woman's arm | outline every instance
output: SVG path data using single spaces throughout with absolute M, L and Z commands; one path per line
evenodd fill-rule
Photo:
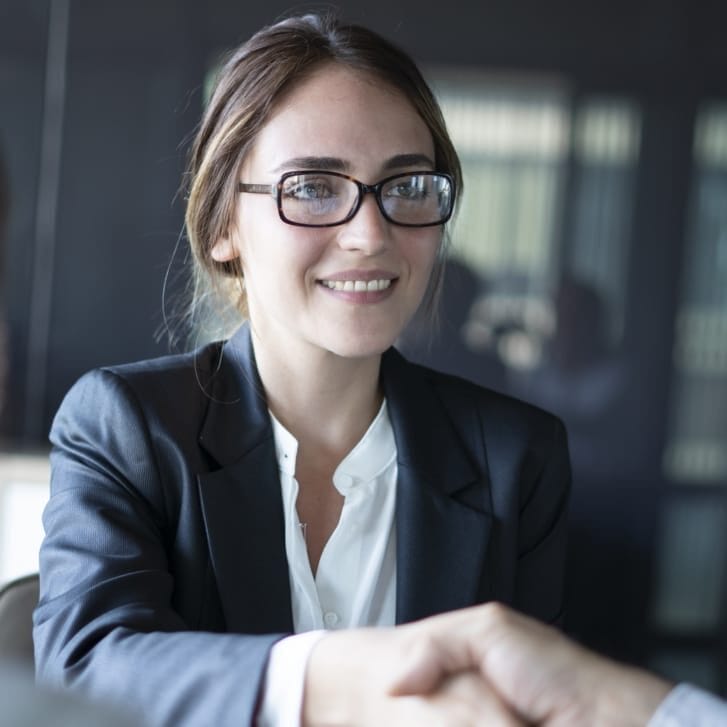
M 178 534 L 174 503 L 162 480 L 154 438 L 163 437 L 164 432 L 153 432 L 127 383 L 110 372 L 93 372 L 72 388 L 57 415 L 50 435 L 53 446 L 51 496 L 44 514 L 45 537 L 40 558 L 41 598 L 34 619 L 37 677 L 45 683 L 69 686 L 94 698 L 112 701 L 132 710 L 151 725 L 238 725 L 251 724 L 269 651 L 280 635 L 239 635 L 194 631 L 188 614 L 183 616 L 172 605 L 176 579 L 188 577 L 185 573 L 171 575 L 169 549 Z

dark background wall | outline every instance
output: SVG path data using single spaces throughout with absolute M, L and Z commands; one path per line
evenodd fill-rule
M 162 354 L 170 350 L 167 340 L 154 338 L 163 320 L 165 280 L 170 301 L 179 293 L 183 252 L 172 257 L 181 230 L 183 209 L 178 193 L 187 140 L 199 118 L 204 80 L 217 55 L 291 7 L 283 2 L 54 0 L 0 0 L 0 145 L 10 189 L 3 286 L 9 354 L 4 425 L 6 448 L 43 448 L 51 418 L 70 383 L 90 367 Z M 674 393 L 673 351 L 685 269 L 692 255 L 688 230 L 693 178 L 695 121 L 703 102 L 727 99 L 727 47 L 723 33 L 727 16 L 724 4 L 683 0 L 462 2 L 437 3 L 372 1 L 338 3 L 345 18 L 371 26 L 407 49 L 423 65 L 469 71 L 555 75 L 567 84 L 573 101 L 590 94 L 621 94 L 635 100 L 641 110 L 640 153 L 633 198 L 622 354 L 629 365 L 631 404 L 602 421 L 592 437 L 605 443 L 630 420 L 639 423 L 628 447 L 608 450 L 609 467 L 576 471 L 573 507 L 568 629 L 579 638 L 610 653 L 724 690 L 727 685 L 725 607 L 709 625 L 696 629 L 668 628 L 655 617 L 663 552 L 671 552 L 665 528 L 679 522 L 666 512 L 677 499 L 722 512 L 727 476 L 707 486 L 666 478 L 663 463 Z M 725 544 L 717 542 L 703 552 L 720 559 Z M 567 422 L 576 437 L 580 423 Z
M 285 3 L 171 2 L 2 1 L 0 32 L 3 100 L 0 121 L 13 202 L 8 243 L 7 306 L 14 338 L 13 371 L 27 376 L 27 319 L 33 297 L 34 268 L 52 267 L 42 279 L 50 288 L 50 316 L 46 339 L 35 344 L 48 352 L 46 394 L 32 397 L 33 409 L 20 403 L 10 428 L 26 441 L 42 438 L 61 395 L 80 371 L 89 365 L 156 352 L 151 335 L 160 321 L 160 291 L 166 265 L 181 225 L 182 208 L 177 197 L 186 138 L 198 120 L 204 76 L 219 51 L 236 43 L 289 7 Z M 624 3 L 575 2 L 537 3 L 449 3 L 446 14 L 419 3 L 341 3 L 346 18 L 367 23 L 403 45 L 423 64 L 447 64 L 460 68 L 558 72 L 578 90 L 615 90 L 637 94 L 644 102 L 646 126 L 643 173 L 659 183 L 636 216 L 651 233 L 643 236 L 646 264 L 672 265 L 662 240 L 666 235 L 672 260 L 679 261 L 680 228 L 691 145 L 691 124 L 699 98 L 724 84 L 727 52 L 720 38 L 718 4 L 671 2 Z M 53 187 L 42 199 L 56 206 L 53 230 L 38 231 L 38 193 L 42 182 Z M 45 88 L 47 50 L 66 31 L 66 47 L 53 62 L 50 76 L 56 88 Z M 59 133 L 44 127 L 44 107 L 63 123 Z M 657 260 L 647 248 L 652 239 L 660 250 Z M 676 204 L 663 205 L 668 193 Z

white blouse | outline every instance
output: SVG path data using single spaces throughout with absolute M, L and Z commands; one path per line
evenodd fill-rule
M 304 538 L 305 526 L 300 523 L 296 509 L 299 486 L 295 478 L 295 466 L 298 444 L 292 434 L 271 414 L 280 478 L 285 520 L 285 543 L 291 591 L 291 602 L 295 635 L 281 640 L 272 649 L 266 673 L 263 699 L 258 719 L 258 727 L 273 727 L 299 724 L 306 662 L 313 645 L 327 629 L 394 625 L 396 604 L 396 558 L 395 513 L 397 468 L 395 439 L 384 400 L 376 417 L 362 438 L 337 467 L 333 475 L 333 485 L 345 497 L 340 519 L 324 548 L 314 577 L 309 562 Z

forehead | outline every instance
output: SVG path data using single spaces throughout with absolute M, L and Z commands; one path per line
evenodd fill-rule
M 244 165 L 249 171 L 272 174 L 283 171 L 288 160 L 304 157 L 338 158 L 353 172 L 375 171 L 376 165 L 383 165 L 388 159 L 407 154 L 422 155 L 434 160 L 434 144 L 431 132 L 408 98 L 399 90 L 368 73 L 331 63 L 319 69 L 298 84 L 281 99 L 260 132 Z

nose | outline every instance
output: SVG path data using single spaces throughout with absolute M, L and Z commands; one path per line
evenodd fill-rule
M 368 255 L 373 255 L 381 251 L 390 243 L 391 225 L 383 216 L 378 206 L 374 194 L 368 193 L 363 195 L 360 207 L 352 219 L 340 226 L 338 240 L 340 247 L 347 250 L 358 250 Z

